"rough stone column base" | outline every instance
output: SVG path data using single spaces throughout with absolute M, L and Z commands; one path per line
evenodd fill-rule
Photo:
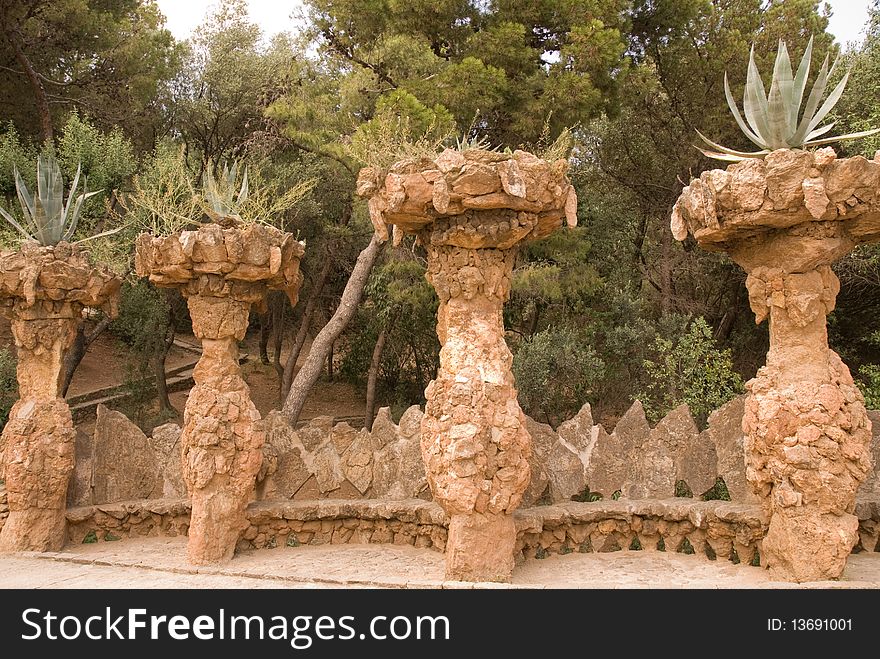
M 227 561 L 232 558 L 240 535 L 247 526 L 245 512 L 247 501 L 237 492 L 233 490 L 228 477 L 216 476 L 208 486 L 192 491 L 192 508 L 200 513 L 192 516 L 188 534 L 189 538 L 187 549 L 188 558 L 191 563 L 199 565 L 215 564 Z
M 69 479 L 74 467 L 74 452 L 75 432 L 70 409 L 62 398 L 49 399 L 25 399 L 17 401 L 12 408 L 0 442 L 4 449 L 1 458 L 5 464 L 5 477 L 10 515 L 0 532 L 0 551 L 56 551 L 64 545 L 66 522 L 65 516 L 66 496 Z
M 794 508 L 784 508 L 775 510 L 770 522 L 767 534 L 762 545 L 762 560 L 775 580 L 802 582 L 830 580 L 839 578 L 845 567 L 848 556 L 858 540 L 858 519 L 855 515 L 822 514 L 808 505 Z
M 513 518 L 511 514 L 474 513 L 467 515 L 453 515 L 450 520 L 446 548 L 446 579 L 453 580 L 480 582 L 510 582 L 514 564 L 514 552 L 516 536 L 516 530 Z
M 65 543 L 66 519 L 66 508 L 54 509 L 27 508 L 23 510 L 10 511 L 0 534 L 0 553 L 24 551 L 59 551 Z

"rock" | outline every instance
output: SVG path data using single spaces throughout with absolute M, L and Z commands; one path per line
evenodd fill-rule
M 767 193 L 775 209 L 784 209 L 796 207 L 800 203 L 804 201 L 804 194 L 803 183 L 813 163 L 813 156 L 809 152 L 797 150 L 779 149 L 768 154 L 764 159 L 765 165 Z
M 350 445 L 342 457 L 342 466 L 345 477 L 358 491 L 361 495 L 365 495 L 371 487 L 373 478 L 373 453 L 372 438 L 366 430 L 361 430 Z
M 373 479 L 372 496 L 380 498 L 405 499 L 417 497 L 426 485 L 425 471 L 420 449 L 419 433 L 414 431 L 419 427 L 422 413 L 418 406 L 412 406 L 402 415 L 400 427 L 392 423 L 389 408 L 380 408 L 376 421 L 383 418 L 378 430 L 375 421 L 373 427 L 373 446 L 381 446 L 373 455 Z M 375 438 L 378 431 L 380 438 Z
M 277 410 L 269 413 L 264 421 L 264 426 L 266 430 L 266 443 L 272 447 L 277 461 L 274 473 L 268 476 L 269 486 L 267 484 L 265 498 L 291 499 L 295 496 L 312 475 L 303 456 L 306 452 L 299 435 Z
M 867 478 L 862 484 L 859 490 L 859 494 L 868 494 L 873 493 L 880 494 L 880 462 L 880 411 L 872 410 L 868 410 L 867 413 L 872 425 L 872 435 L 871 450 L 873 461 L 873 470 L 869 473 Z
M 554 445 L 558 440 L 557 433 L 544 431 L 551 427 L 538 423 L 526 415 L 526 426 L 531 438 L 531 455 L 529 459 L 530 475 L 529 485 L 523 495 L 523 506 L 532 506 L 539 502 L 545 493 L 550 494 L 549 485 L 549 474 L 547 470 L 548 457 Z
M 153 493 L 153 497 L 174 498 L 182 498 L 187 496 L 187 492 L 181 469 L 181 451 L 180 438 L 182 430 L 176 423 L 167 423 L 154 428 L 148 440 L 159 463 L 161 487 Z
M 89 433 L 77 428 L 75 439 L 75 467 L 69 483 L 67 497 L 67 507 L 87 506 L 96 503 L 93 492 L 93 477 L 95 458 L 95 437 L 93 433 Z
M 717 460 L 714 444 L 709 437 L 700 433 L 686 403 L 673 410 L 662 419 L 652 432 L 661 437 L 673 462 L 673 472 L 675 481 L 685 481 L 695 496 L 702 494 L 715 485 L 717 472 Z
M 615 491 L 620 490 L 633 480 L 631 476 L 634 467 L 632 460 L 637 451 L 647 439 L 651 430 L 644 413 L 644 407 L 636 400 L 630 408 L 618 422 L 613 432 L 609 436 L 600 425 L 592 448 L 589 462 L 586 466 L 586 483 L 592 492 L 599 492 L 608 500 Z
M 150 498 L 158 488 L 157 483 L 161 482 L 160 463 L 146 435 L 121 412 L 112 410 L 98 404 L 94 438 L 94 501 L 106 503 Z
M 751 489 L 746 479 L 746 471 L 744 441 L 745 437 L 742 428 L 742 421 L 746 396 L 741 394 L 710 414 L 707 429 L 701 433 L 714 447 L 717 458 L 717 473 L 725 482 L 732 501 L 746 503 L 756 503 L 757 499 Z
M 558 434 L 549 425 L 536 422 L 526 415 L 526 427 L 532 439 L 533 458 L 539 457 L 542 464 L 532 466 L 532 475 L 537 471 L 539 480 L 532 492 L 536 501 L 548 486 L 551 500 L 555 502 L 570 500 L 572 496 L 581 492 L 585 485 L 584 466 L 577 454 L 562 442 Z M 541 480 L 545 483 L 544 488 L 540 488 Z M 543 473 L 544 479 L 540 479 Z

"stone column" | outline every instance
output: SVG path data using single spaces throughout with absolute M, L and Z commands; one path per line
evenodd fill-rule
M 746 271 L 750 305 L 758 323 L 770 318 L 770 346 L 766 364 L 749 383 L 743 423 L 746 476 L 769 516 L 769 529 L 761 549 L 762 563 L 776 578 L 798 582 L 839 578 L 857 538 L 857 518 L 853 515 L 856 491 L 871 469 L 871 427 L 861 395 L 844 363 L 828 346 L 825 316 L 833 310 L 840 285 L 830 266 L 860 244 L 880 241 L 880 214 L 877 203 L 880 161 L 856 157 L 838 160 L 832 148 L 811 152 L 782 149 L 770 153 L 763 159 L 747 159 L 720 170 L 706 171 L 684 189 L 673 210 L 670 229 L 679 241 L 691 235 L 704 250 L 726 252 Z
M 511 370 L 512 356 L 504 340 L 502 308 L 508 297 L 516 249 L 471 249 L 430 242 L 428 233 L 423 238 L 428 250 L 428 278 L 439 295 L 438 334 L 441 344 L 439 372 L 427 389 L 426 413 L 422 421 L 422 451 L 433 495 L 451 517 L 446 548 L 447 578 L 471 581 L 510 581 L 516 535 L 512 513 L 519 505 L 529 482 L 530 437 L 525 428 L 525 418 L 519 406 Z
M 30 307 L 22 303 L 23 299 L 11 308 L 12 331 L 18 355 L 17 373 L 20 399 L 13 405 L 0 440 L 9 507 L 9 515 L 0 533 L 0 551 L 53 551 L 61 549 L 65 540 L 65 516 L 68 482 L 74 467 L 75 430 L 70 410 L 66 402 L 58 396 L 58 387 L 65 351 L 73 342 L 82 309 L 80 304 L 37 299 Z
M 766 364 L 747 385 L 749 391 L 743 422 L 747 477 L 762 501 L 771 521 L 762 548 L 763 562 L 776 578 L 800 582 L 839 578 L 857 538 L 858 520 L 853 513 L 857 488 L 871 469 L 870 454 L 871 427 L 863 401 L 847 367 L 827 344 L 826 315 L 833 310 L 840 283 L 828 264 L 805 272 L 787 273 L 777 267 L 757 267 L 750 271 L 746 282 L 752 307 L 759 321 L 770 314 L 770 347 Z
M 212 296 L 205 286 L 218 276 L 206 275 L 184 288 L 195 334 L 202 342 L 202 355 L 193 373 L 195 384 L 187 400 L 181 437 L 183 476 L 192 498 L 192 509 L 188 543 L 189 561 L 196 564 L 218 563 L 232 558 L 239 536 L 246 526 L 245 509 L 251 499 L 262 458 L 261 450 L 264 440 L 259 414 L 250 398 L 249 388 L 240 373 L 238 343 L 245 336 L 251 302 L 261 300 L 263 291 L 243 285 L 236 298 Z

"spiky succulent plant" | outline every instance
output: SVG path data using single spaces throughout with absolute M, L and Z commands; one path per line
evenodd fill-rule
M 762 150 L 754 152 L 741 152 L 719 145 L 697 131 L 699 137 L 715 151 L 699 150 L 709 157 L 727 161 L 738 161 L 748 158 L 759 158 L 777 149 L 787 148 L 794 149 L 824 145 L 842 140 L 859 138 L 878 133 L 878 129 L 819 139 L 833 128 L 835 122 L 819 126 L 841 97 L 849 76 L 848 71 L 823 102 L 827 85 L 836 70 L 839 59 L 830 68 L 827 54 L 801 113 L 801 106 L 806 89 L 810 69 L 813 41 L 811 36 L 796 73 L 794 73 L 785 43 L 780 40 L 774 67 L 770 91 L 767 95 L 755 62 L 753 45 L 750 55 L 743 101 L 744 120 L 732 95 L 726 72 L 724 82 L 727 102 L 736 121 L 743 133 Z
M 222 176 L 219 182 L 213 177 L 210 165 L 206 170 L 204 178 L 204 194 L 209 206 L 208 210 L 212 220 L 227 218 L 241 220 L 239 213 L 241 206 L 247 201 L 249 193 L 248 175 L 246 165 L 244 168 L 241 185 L 236 195 L 236 186 L 238 175 L 238 162 L 234 162 L 231 168 L 224 162 Z
M 61 241 L 70 241 L 75 233 L 84 201 L 99 192 L 84 192 L 74 198 L 80 175 L 80 167 L 78 167 L 65 205 L 63 195 L 63 180 L 60 168 L 56 160 L 50 156 L 45 158 L 39 156 L 37 162 L 37 184 L 36 195 L 31 194 L 16 167 L 14 173 L 17 194 L 24 218 L 24 227 L 6 209 L 0 208 L 0 215 L 26 239 L 34 240 L 45 246 L 54 245 Z M 115 229 L 83 239 L 87 240 L 114 233 L 119 229 Z

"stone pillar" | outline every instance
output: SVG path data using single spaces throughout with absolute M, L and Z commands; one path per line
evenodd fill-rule
M 862 397 L 845 364 L 827 344 L 826 315 L 833 310 L 840 283 L 828 264 L 804 272 L 786 273 L 778 267 L 755 267 L 747 277 L 750 302 L 759 322 L 770 314 L 770 347 L 766 364 L 749 383 L 743 426 L 748 480 L 763 502 L 771 523 L 762 547 L 762 561 L 776 578 L 797 582 L 836 579 L 842 574 L 849 553 L 857 541 L 858 519 L 853 513 L 857 488 L 871 470 L 870 454 L 871 428 Z
M 66 402 L 58 396 L 58 387 L 65 351 L 73 342 L 82 311 L 82 305 L 60 301 L 38 300 L 28 307 L 22 300 L 11 308 L 12 331 L 18 355 L 17 373 L 20 397 L 12 408 L 0 439 L 9 507 L 9 515 L 0 533 L 0 551 L 53 551 L 61 549 L 65 540 L 65 513 L 68 482 L 74 467 L 74 451 L 75 431 L 70 410 Z
M 446 548 L 446 578 L 471 581 L 510 581 L 516 535 L 512 512 L 518 507 L 529 482 L 530 437 L 525 427 L 525 418 L 519 406 L 511 370 L 512 356 L 504 340 L 502 308 L 509 294 L 516 249 L 472 249 L 430 242 L 429 232 L 422 238 L 428 249 L 428 278 L 439 295 L 438 334 L 441 343 L 440 366 L 436 379 L 428 386 L 426 412 L 422 422 L 422 451 L 433 495 L 451 517 Z
M 238 298 L 212 296 L 204 285 L 217 275 L 208 275 L 192 282 L 185 290 L 195 336 L 202 341 L 202 355 L 193 373 L 195 384 L 187 400 L 181 437 L 183 476 L 192 498 L 192 509 L 188 543 L 188 559 L 195 564 L 209 564 L 228 560 L 233 555 L 239 536 L 246 526 L 245 508 L 253 496 L 256 476 L 262 460 L 263 430 L 259 424 L 260 416 L 249 396 L 249 388 L 240 373 L 238 343 L 245 336 L 251 302 L 261 299 L 263 291 L 255 286 L 251 296 L 247 296 L 248 286 L 242 286 Z

